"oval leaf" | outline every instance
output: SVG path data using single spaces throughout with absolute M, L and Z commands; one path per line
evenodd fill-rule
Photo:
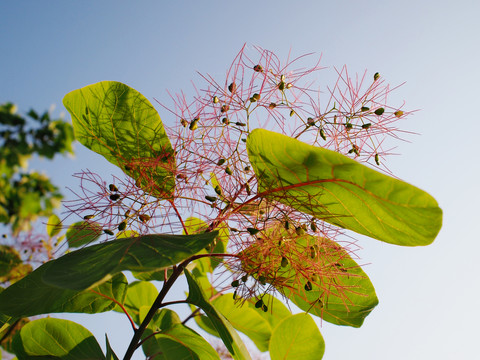
M 58 216 L 54 214 L 52 214 L 48 219 L 46 227 L 47 229 L 47 234 L 51 237 L 55 236 L 56 235 L 61 231 L 62 227 L 62 223 Z
M 409 184 L 380 173 L 338 153 L 322 148 L 312 146 L 287 136 L 262 129 L 254 129 L 248 137 L 247 142 L 248 155 L 258 179 L 259 189 L 261 195 L 333 224 L 379 240 L 394 244 L 407 246 L 428 245 L 433 241 L 441 228 L 442 220 L 442 212 L 434 198 L 425 192 Z
M 13 344 L 13 349 L 19 360 L 33 359 L 37 357 L 53 358 L 60 358 L 63 360 L 78 360 L 82 359 L 99 360 L 104 360 L 105 357 L 98 343 L 91 333 L 84 327 L 72 321 L 53 318 L 45 318 L 30 322 L 24 326 L 17 337 L 15 337 Z
M 270 342 L 269 352 L 272 360 L 286 360 L 291 359 L 314 360 L 318 360 L 322 359 L 325 349 L 325 344 L 322 336 L 317 326 L 311 317 L 307 314 L 301 313 L 289 317 L 282 320 L 274 330 Z
M 102 227 L 97 223 L 93 222 L 81 221 L 70 225 L 66 233 L 67 242 L 70 248 L 77 248 L 82 246 L 93 242 L 99 238 L 103 233 Z
M 115 81 L 103 81 L 68 93 L 62 101 L 71 115 L 76 139 L 90 149 L 104 156 L 107 160 L 121 168 L 128 175 L 135 179 L 143 189 L 152 195 L 161 198 L 170 198 L 175 188 L 175 180 L 174 173 L 176 164 L 173 150 L 158 113 L 149 101 L 142 94 L 126 85 Z

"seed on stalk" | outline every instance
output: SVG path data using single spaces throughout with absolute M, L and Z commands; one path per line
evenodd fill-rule
M 218 166 L 219 166 L 223 165 L 226 161 L 226 159 L 222 158 L 218 160 L 217 165 Z
M 247 195 L 251 195 L 251 189 L 249 183 L 246 183 L 245 186 L 245 188 Z
M 295 230 L 296 234 L 300 236 L 305 234 L 305 230 L 300 226 L 298 227 L 296 227 Z
M 346 123 L 345 126 L 347 131 L 351 130 L 353 128 L 353 124 L 351 123 Z
M 235 82 L 233 82 L 228 86 L 228 90 L 232 93 L 235 92 L 236 88 L 237 88 Z
M 379 155 L 380 154 L 376 153 L 374 158 L 377 165 L 380 165 Z
M 113 192 L 117 192 L 118 190 L 118 188 L 113 184 L 109 184 L 109 190 Z
M 266 285 L 266 280 L 265 276 L 261 275 L 263 276 L 260 276 L 258 280 L 260 283 L 260 284 L 265 285 Z
M 120 197 L 120 195 L 118 194 L 113 194 L 109 196 L 110 200 L 115 201 L 117 201 Z
M 323 129 L 324 128 L 320 128 L 319 133 L 321 137 L 323 140 L 327 140 L 326 135 Z
M 250 99 L 250 102 L 256 102 L 260 100 L 260 95 L 257 93 L 255 93 L 255 95 L 254 93 Z
M 113 231 L 112 231 L 109 229 L 105 229 L 103 230 L 105 234 L 113 236 L 111 235 L 114 235 Z
M 287 83 L 286 86 L 287 89 L 289 89 L 293 87 L 293 84 L 291 83 Z
M 140 214 L 139 217 L 140 221 L 142 221 L 144 223 L 150 220 L 150 216 L 146 214 Z
M 225 171 L 228 175 L 232 175 L 233 173 L 231 169 L 229 169 L 231 168 L 227 166 L 225 170 Z
M 385 109 L 383 108 L 379 108 L 375 110 L 374 113 L 378 116 L 380 116 L 384 113 Z
M 313 126 L 315 124 L 315 120 L 311 117 L 308 117 L 307 120 L 307 125 L 309 126 Z
M 286 85 L 284 81 L 282 81 L 278 84 L 278 88 L 281 92 L 282 91 L 284 90 Z
M 285 267 L 288 266 L 288 262 L 289 263 L 287 258 L 286 257 L 282 257 L 281 262 L 281 267 Z
M 224 113 L 228 111 L 229 109 L 229 105 L 222 105 L 221 109 L 221 113 Z
M 233 281 L 232 280 L 231 286 L 234 287 L 234 288 L 239 286 L 239 281 L 238 279 Z
M 276 104 L 272 102 L 273 103 L 270 103 L 268 107 L 270 108 L 268 109 L 273 109 L 278 105 Z
M 311 230 L 314 232 L 318 231 L 317 230 L 317 227 L 315 222 L 313 221 L 311 221 L 310 226 Z
M 181 117 L 180 122 L 183 127 L 186 127 L 188 125 L 188 121 L 182 118 Z
M 367 123 L 362 125 L 362 129 L 369 129 L 370 128 L 372 124 L 371 123 Z
M 242 276 L 241 279 L 244 283 L 247 282 L 248 278 L 248 274 L 247 276 L 246 274 Z
M 250 170 L 250 166 L 246 166 L 244 169 L 244 171 L 249 172 Z
M 307 282 L 304 287 L 304 288 L 306 291 L 310 291 L 314 288 L 313 287 L 310 281 L 307 281 Z
M 290 227 L 289 222 L 287 219 L 284 224 L 284 228 L 287 230 L 289 230 Z
M 374 75 L 374 81 L 377 81 L 380 77 L 380 75 L 377 71 Z
M 263 300 L 262 299 L 258 300 L 255 304 L 255 308 L 261 308 L 263 305 Z
M 394 111 L 394 115 L 398 118 L 401 117 L 404 113 L 403 111 L 399 110 L 395 112 Z
M 233 300 L 236 300 L 237 290 L 235 290 L 233 294 Z
M 225 116 L 222 120 L 222 123 L 226 125 L 229 125 L 230 123 L 229 119 L 226 117 Z
M 194 119 L 193 119 L 190 124 L 189 129 L 193 131 L 194 130 L 198 128 L 198 123 L 199 119 L 198 117 Z
M 362 112 L 365 112 L 369 110 L 371 109 L 368 107 L 367 107 L 362 106 L 361 109 Z
M 248 228 L 246 229 L 250 234 L 251 235 L 255 235 L 261 231 L 258 229 L 252 228 Z
M 91 214 L 89 215 L 87 215 L 82 218 L 85 220 L 90 220 L 90 219 L 94 218 L 95 215 Z
M 127 223 L 126 221 L 122 221 L 118 226 L 118 230 L 120 231 L 124 231 L 126 229 Z
M 257 66 L 256 64 L 253 68 L 254 71 L 257 72 L 263 72 L 263 68 L 259 63 Z
M 209 195 L 205 196 L 205 199 L 211 202 L 215 202 L 217 199 L 217 197 L 211 196 L 207 196 Z
M 222 195 L 222 191 L 219 185 L 216 185 L 214 191 L 215 189 L 215 191 L 218 195 Z
M 219 102 L 219 98 L 216 96 L 214 96 L 212 101 L 214 102 L 212 103 L 218 103 Z
M 268 308 L 264 303 L 261 308 L 264 312 L 267 312 L 268 310 Z
M 290 112 L 289 116 L 290 115 L 291 118 L 295 113 L 296 112 L 292 109 Z
M 246 123 L 238 122 L 234 123 L 238 126 L 246 126 Z

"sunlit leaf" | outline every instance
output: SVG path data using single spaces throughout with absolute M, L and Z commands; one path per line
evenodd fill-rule
M 307 314 L 301 313 L 283 319 L 275 328 L 272 335 L 269 348 L 271 360 L 291 360 L 297 359 L 306 360 L 318 360 L 322 359 L 325 349 L 325 344 L 322 336 L 317 326 L 311 317 Z
M 122 83 L 111 81 L 103 81 L 68 93 L 62 101 L 71 115 L 76 139 L 90 149 L 104 156 L 107 160 L 121 168 L 128 175 L 135 179 L 143 189 L 152 195 L 162 198 L 170 198 L 175 188 L 175 179 L 174 175 L 176 164 L 173 150 L 158 113 L 149 101 L 139 92 Z
M 62 227 L 62 223 L 58 216 L 54 214 L 53 214 L 48 218 L 46 227 L 47 229 L 47 234 L 51 237 L 55 236 L 56 235 L 61 231 Z
M 39 358 L 44 359 L 81 360 L 87 359 L 92 360 L 104 360 L 105 357 L 98 343 L 91 333 L 84 327 L 72 321 L 53 318 L 45 318 L 32 321 L 23 327 L 18 336 L 14 337 L 13 348 L 19 360 L 27 360 Z
M 22 263 L 20 256 L 17 250 L 12 247 L 5 245 L 0 245 L 0 278 L 7 276 L 9 272 L 17 266 Z
M 67 228 L 66 236 L 68 244 L 70 248 L 77 248 L 95 241 L 103 234 L 102 227 L 98 223 L 92 222 L 82 221 L 74 223 Z
M 411 246 L 430 244 L 439 232 L 442 222 L 442 212 L 434 198 L 425 192 L 409 184 L 385 175 L 340 154 L 326 149 L 309 145 L 287 136 L 261 129 L 252 130 L 247 140 L 248 155 L 258 179 L 260 193 L 267 198 L 274 200 L 333 224 L 392 244 Z
M 128 285 L 127 293 L 123 305 L 136 324 L 140 325 L 141 321 L 140 313 L 140 309 L 144 306 L 150 308 L 158 295 L 158 291 L 152 283 L 143 281 L 133 282 Z M 114 311 L 123 312 L 119 307 L 116 307 Z
M 103 282 L 115 274 L 125 270 L 136 271 L 140 272 L 158 270 L 169 267 L 182 261 L 193 255 L 211 243 L 219 232 L 210 232 L 194 235 L 146 235 L 134 238 L 119 239 L 87 247 L 67 254 L 53 261 L 43 276 L 43 282 L 56 286 L 76 290 L 82 290 Z
M 191 304 L 201 308 L 207 316 L 223 341 L 225 345 L 234 359 L 251 359 L 249 354 L 241 339 L 235 330 L 225 317 L 209 302 L 202 291 L 188 271 L 185 272 L 189 287 L 189 293 L 186 301 Z

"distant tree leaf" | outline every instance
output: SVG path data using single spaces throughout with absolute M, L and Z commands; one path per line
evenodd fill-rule
M 407 246 L 428 245 L 433 241 L 441 228 L 442 220 L 442 212 L 434 198 L 425 192 L 409 184 L 380 173 L 338 153 L 322 148 L 312 146 L 287 136 L 262 129 L 255 129 L 249 135 L 247 141 L 248 155 L 258 179 L 260 193 L 269 198 L 333 224 L 389 243 Z
M 281 321 L 273 331 L 269 346 L 270 356 L 272 360 L 294 360 L 298 359 L 307 360 L 318 360 L 322 359 L 325 349 L 325 344 L 322 336 L 317 326 L 311 317 L 307 314 L 301 313 L 286 318 Z
M 135 179 L 143 189 L 152 195 L 161 198 L 171 198 L 175 187 L 175 178 L 174 173 L 176 166 L 174 152 L 165 131 L 158 113 L 149 101 L 142 94 L 122 83 L 111 81 L 103 81 L 68 93 L 62 101 L 71 115 L 76 138 L 85 146 L 103 156 L 112 163 L 118 166 L 128 175 Z
M 0 278 L 4 277 L 10 273 L 17 266 L 22 263 L 20 256 L 17 250 L 12 247 L 5 245 L 0 245 Z
M 112 276 L 124 270 L 137 271 L 149 271 L 162 269 L 176 264 L 195 254 L 213 241 L 219 232 L 210 232 L 194 235 L 145 235 L 140 237 L 119 239 L 83 248 L 67 254 L 51 262 L 43 275 L 43 281 L 48 284 L 74 290 L 83 290 L 105 281 Z
M 85 360 L 105 360 L 105 356 L 102 351 L 98 343 L 91 333 L 84 327 L 72 321 L 53 318 L 45 318 L 32 321 L 24 326 L 20 332 L 15 338 L 13 344 L 13 349 L 19 360 L 42 359 Z

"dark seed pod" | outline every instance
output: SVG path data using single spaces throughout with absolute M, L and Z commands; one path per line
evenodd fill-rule
M 362 125 L 362 129 L 369 129 L 370 128 L 372 124 L 371 123 L 367 123 Z
M 263 72 L 263 68 L 262 66 L 258 64 L 259 65 L 255 65 L 253 68 L 254 71 L 257 72 Z
M 217 199 L 217 197 L 211 196 L 207 196 L 209 195 L 205 196 L 205 199 L 211 202 L 215 202 Z
M 302 227 L 298 226 L 300 227 L 296 227 L 295 230 L 296 234 L 300 236 L 305 234 L 305 230 Z
M 234 123 L 238 126 L 246 126 L 246 123 L 238 122 Z
M 310 257 L 311 259 L 315 259 L 317 255 L 317 250 L 315 246 L 310 246 Z
M 255 304 L 255 308 L 261 308 L 263 304 L 263 300 L 262 299 L 258 300 Z
M 353 124 L 351 123 L 346 123 L 345 126 L 347 131 L 351 130 L 353 128 Z
M 216 96 L 214 96 L 212 100 L 214 104 L 215 103 L 218 103 L 219 102 L 219 98 Z
M 314 288 L 313 287 L 310 281 L 307 281 L 307 282 L 304 287 L 304 288 L 306 291 L 310 291 Z
M 244 171 L 249 172 L 250 170 L 250 166 L 246 166 L 244 169 Z
M 270 108 L 268 109 L 274 109 L 277 105 L 276 104 L 272 102 L 273 103 L 270 103 L 268 107 Z
M 375 161 L 377 165 L 380 165 L 379 157 L 378 153 L 376 153 L 374 159 L 375 157 Z
M 310 227 L 313 232 L 316 232 L 317 231 L 317 227 L 315 222 L 313 220 L 310 224 Z
M 192 120 L 189 126 L 189 129 L 193 131 L 194 130 L 198 128 L 198 124 L 199 118 L 194 118 L 196 119 Z
M 247 195 L 251 195 L 251 189 L 249 184 L 247 182 L 245 185 L 245 188 Z
M 404 113 L 403 111 L 399 110 L 395 112 L 394 111 L 394 115 L 398 118 L 401 117 Z
M 260 230 L 253 228 L 247 228 L 247 230 L 250 234 L 251 235 L 255 235 L 260 232 Z
M 230 123 L 229 119 L 226 117 L 225 116 L 222 120 L 222 123 L 226 125 L 229 125 Z
M 140 220 L 145 223 L 146 222 L 150 220 L 150 216 L 146 214 L 140 214 L 139 217 Z
M 109 184 L 109 190 L 113 192 L 117 192 L 118 190 L 118 188 L 113 184 Z
M 288 262 L 289 263 L 287 258 L 286 257 L 282 257 L 281 262 L 281 267 L 285 267 L 288 266 Z
M 375 110 L 374 113 L 378 116 L 380 116 L 384 113 L 385 109 L 383 108 L 379 108 Z
M 282 91 L 284 90 L 286 85 L 284 81 L 282 81 L 278 84 L 278 88 L 281 92 Z
M 363 107 L 365 106 L 361 107 L 361 111 L 364 112 L 370 110 L 370 108 L 368 107 Z
M 377 81 L 380 77 L 380 75 L 377 71 L 374 75 L 374 81 Z
M 284 228 L 287 230 L 289 230 L 290 226 L 288 225 L 290 225 L 288 220 L 286 220 L 284 224 Z
M 188 125 L 188 121 L 182 118 L 181 117 L 180 122 L 183 127 L 186 127 Z
M 246 274 L 242 276 L 241 279 L 244 283 L 247 282 L 248 278 L 248 274 L 247 276 Z
M 120 231 L 124 231 L 126 229 L 127 223 L 126 221 L 122 221 L 118 226 L 118 230 Z
M 260 276 L 258 280 L 260 283 L 260 284 L 264 285 L 266 284 L 266 280 L 265 276 L 261 275 L 263 276 Z
M 256 94 L 253 94 L 252 99 L 253 97 L 254 101 L 259 101 L 261 97 L 258 93 L 254 93 Z
M 89 220 L 93 218 L 94 218 L 95 215 L 90 214 L 92 215 L 87 215 L 82 218 L 85 220 Z
M 222 105 L 221 109 L 221 113 L 224 113 L 228 111 L 229 109 L 229 105 Z
M 233 294 L 233 300 L 236 300 L 237 290 L 235 290 Z
M 309 126 L 313 126 L 315 124 L 315 120 L 311 117 L 308 117 L 307 120 L 307 125 Z
M 291 83 L 287 83 L 286 86 L 287 89 L 289 89 L 293 87 L 293 84 Z
M 295 113 L 296 112 L 292 109 L 290 112 L 289 116 L 290 115 L 291 118 Z
M 126 171 L 131 171 L 132 169 L 130 166 L 126 165 L 125 168 Z
M 222 195 L 222 191 L 219 185 L 216 185 L 214 191 L 215 189 L 215 191 L 218 195 Z
M 227 166 L 225 170 L 225 171 L 228 175 L 232 175 L 233 173 L 231 169 L 229 169 L 231 168 Z
M 232 280 L 231 286 L 234 287 L 234 288 L 239 286 L 239 281 L 238 279 L 233 281 Z
M 118 194 L 113 194 L 109 196 L 110 200 L 115 201 L 117 201 L 120 197 L 120 195 Z
M 268 311 L 268 307 L 264 304 L 263 305 L 261 308 L 264 312 L 267 312 Z
M 322 128 L 319 130 L 320 136 L 321 136 L 323 140 L 327 140 L 324 130 Z
M 218 160 L 217 165 L 219 166 L 223 165 L 226 161 L 224 158 L 222 158 Z
M 114 235 L 113 231 L 112 231 L 109 229 L 105 229 L 103 230 L 105 234 L 113 236 L 111 235 Z
M 236 86 L 235 82 L 233 82 L 228 86 L 228 89 L 231 93 L 235 92 L 237 87 Z

